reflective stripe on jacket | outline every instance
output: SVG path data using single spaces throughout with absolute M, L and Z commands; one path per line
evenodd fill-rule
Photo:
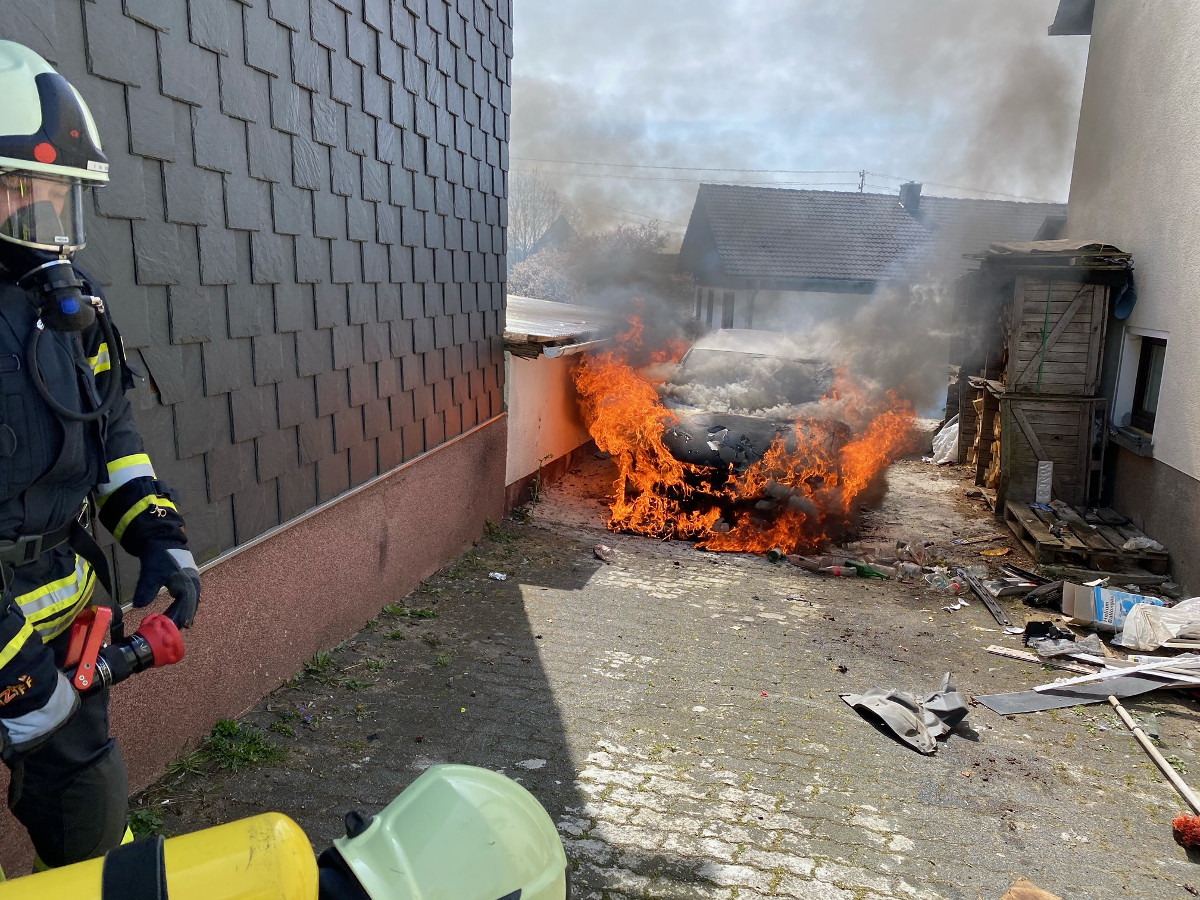
M 76 515 L 89 493 L 96 499 L 100 520 L 129 553 L 138 556 L 149 538 L 186 549 L 180 513 L 156 476 L 132 417 L 130 401 L 121 393 L 111 411 L 98 422 L 82 423 L 60 419 L 41 398 L 31 381 L 24 346 L 37 317 L 24 291 L 5 278 L 0 269 L 0 542 L 59 528 Z M 64 544 L 11 571 L 12 583 L 0 606 L 0 725 L 23 718 L 56 701 L 57 669 L 51 643 L 64 634 L 95 591 L 96 575 L 91 566 Z M 72 410 L 87 411 L 98 407 L 113 369 L 113 352 L 95 325 L 81 334 L 44 331 L 39 342 L 37 366 L 56 401 Z M 125 369 L 121 373 L 126 390 L 133 384 Z M 6 445 L 14 452 L 4 456 Z

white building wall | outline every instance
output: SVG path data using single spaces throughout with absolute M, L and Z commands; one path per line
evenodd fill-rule
M 732 290 L 699 286 L 694 295 L 694 316 L 707 323 L 709 293 L 713 299 L 711 328 L 721 328 L 724 296 L 728 292 L 734 294 L 734 314 L 732 327 L 788 332 L 800 331 L 826 321 L 850 318 L 871 299 L 869 294 L 741 289 Z
M 541 356 L 529 360 L 505 352 L 505 391 L 508 414 L 508 443 L 505 484 L 510 485 L 536 472 L 547 462 L 565 456 L 591 439 L 580 418 L 572 371 L 576 356 L 566 356 L 552 359 Z
M 1200 155 L 1200 3 L 1195 0 L 1097 0 L 1070 194 L 1068 237 L 1103 240 L 1133 254 L 1139 297 L 1132 316 L 1122 324 L 1127 328 L 1117 406 L 1130 390 L 1129 368 L 1136 365 L 1136 334 L 1167 334 L 1168 342 L 1154 431 L 1153 458 L 1193 478 L 1200 478 Z

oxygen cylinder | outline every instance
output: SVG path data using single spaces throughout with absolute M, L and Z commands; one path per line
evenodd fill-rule
M 309 839 L 295 822 L 280 813 L 268 813 L 166 840 L 163 846 L 168 897 L 172 900 L 315 900 L 318 896 L 318 870 Z M 0 883 L 0 900 L 110 900 L 115 895 L 101 891 L 105 859 L 96 859 Z

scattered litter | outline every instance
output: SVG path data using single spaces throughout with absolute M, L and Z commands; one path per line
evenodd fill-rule
M 960 597 L 955 604 L 941 607 L 945 611 L 956 611 L 971 605 L 964 599 Z
M 809 571 L 819 572 L 823 564 L 821 560 L 793 554 L 786 555 L 786 561 L 795 566 L 803 568 Z
M 505 581 L 508 577 L 505 573 L 497 572 L 492 572 L 488 574 L 488 578 L 492 580 L 499 581 Z
M 1073 632 L 1059 627 L 1049 621 L 1027 621 L 1023 631 L 1024 639 L 1023 644 L 1028 645 L 1045 641 L 1060 641 L 1075 644 L 1075 636 Z M 1048 655 L 1059 655 L 1057 654 L 1044 654 Z
M 767 691 L 763 690 L 761 692 L 761 696 L 765 698 L 769 696 Z
M 1125 551 L 1133 551 L 1150 550 L 1158 552 L 1164 551 L 1165 547 L 1159 542 L 1143 535 L 1132 537 L 1125 541 L 1121 549 Z
M 1139 604 L 1164 605 L 1161 598 L 1110 590 L 1097 583 L 1082 585 L 1065 582 L 1063 588 L 1062 611 L 1073 624 L 1089 625 L 1100 630 L 1119 631 L 1124 628 L 1126 619 L 1132 609 Z
M 615 555 L 615 550 L 607 545 L 601 544 L 597 544 L 594 548 L 594 556 L 598 559 L 606 563 L 611 563 Z
M 946 567 L 934 567 L 934 572 L 925 575 L 924 580 L 936 591 L 946 591 L 957 594 L 962 592 L 965 588 L 965 583 L 960 577 L 951 577 Z
M 984 588 L 993 598 L 1008 596 L 1022 596 L 1029 593 L 1037 586 L 1033 583 L 1014 576 L 1006 576 L 981 582 Z
M 968 711 L 966 697 L 958 692 L 951 673 L 946 673 L 938 690 L 919 700 L 910 693 L 873 687 L 861 695 L 843 695 L 841 699 L 867 719 L 891 732 L 901 741 L 924 754 L 933 754 L 937 748 L 937 739 L 947 735 L 966 718 Z
M 981 555 L 989 557 L 1000 557 L 1008 554 L 1012 551 L 1010 547 L 1002 547 L 1000 548 L 987 549 L 979 551 Z
M 1181 602 L 1170 608 L 1146 604 L 1139 604 L 1132 607 L 1126 617 L 1123 630 L 1113 639 L 1113 643 L 1132 650 L 1153 650 L 1168 642 L 1178 639 L 1200 638 L 1200 598 L 1192 598 Z
M 541 769 L 547 765 L 547 759 L 533 758 L 516 763 L 517 766 L 528 770 L 536 770 Z
M 1052 608 L 1061 611 L 1063 595 L 1064 582 L 1058 581 L 1047 584 L 1039 585 L 1026 594 L 1023 601 L 1026 605 L 1041 608 Z
M 995 598 L 986 592 L 979 579 L 986 576 L 986 569 L 978 566 L 973 566 L 968 568 L 958 568 L 957 577 L 963 580 L 972 591 L 981 601 L 999 624 L 1007 629 L 1015 627 L 1010 619 L 997 603 Z M 1007 633 L 1021 633 L 1022 629 L 1018 628 L 1015 632 Z
M 1015 715 L 1107 701 L 1110 695 L 1123 699 L 1159 689 L 1171 687 L 1197 680 L 1186 674 L 1176 676 L 1166 671 L 1147 671 L 1142 665 L 1125 669 L 1111 668 L 1086 678 L 1103 680 L 1084 683 L 1075 680 L 1038 686 L 1039 689 L 990 695 L 980 695 L 975 698 L 988 708 L 1001 715 Z M 1177 667 L 1183 667 L 1200 676 L 1200 657 L 1193 655 L 1184 655 L 1162 661 Z
M 934 438 L 932 444 L 932 456 L 923 457 L 924 462 L 942 465 L 959 462 L 959 417 L 956 415 L 947 422 Z
M 692 707 L 692 712 L 700 713 L 707 712 L 707 708 L 703 706 L 697 706 Z
M 1054 666 L 1058 668 L 1083 674 L 1088 674 L 1092 672 L 1093 668 L 1052 658 L 1048 659 L 1042 659 L 1036 653 L 994 645 L 990 645 L 985 649 L 990 653 L 1025 662 Z
M 842 565 L 821 567 L 818 571 L 823 574 L 835 576 L 848 577 L 857 577 L 858 573 L 853 567 Z

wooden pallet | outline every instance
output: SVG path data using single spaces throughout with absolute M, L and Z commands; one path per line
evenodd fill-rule
M 1048 510 L 1012 502 L 1005 503 L 1004 518 L 1009 527 L 1038 563 L 1056 565 L 1073 565 L 1101 571 L 1117 571 L 1128 568 L 1140 568 L 1157 575 L 1166 575 L 1169 570 L 1169 555 L 1164 551 L 1127 551 L 1120 548 L 1129 538 L 1145 536 L 1111 510 L 1103 510 L 1095 523 L 1089 524 L 1082 513 L 1059 501 L 1053 501 Z

